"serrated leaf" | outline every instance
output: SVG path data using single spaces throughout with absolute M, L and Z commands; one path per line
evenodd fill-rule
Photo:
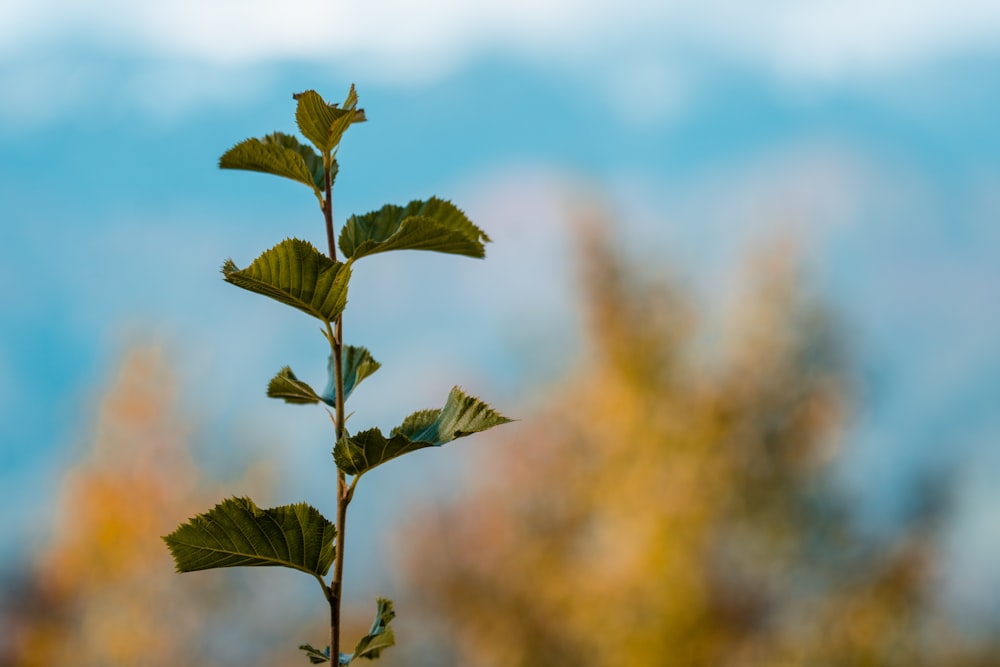
M 488 429 L 512 421 L 494 410 L 477 398 L 468 395 L 456 386 L 451 391 L 443 409 L 417 411 L 412 414 L 386 438 L 379 429 L 374 428 L 341 438 L 335 445 L 334 458 L 338 467 L 346 473 L 353 475 L 360 475 L 383 463 L 418 449 L 439 446 L 458 438 Z
M 344 349 L 343 365 L 344 385 L 344 396 L 345 400 L 349 397 L 356 386 L 365 378 L 372 374 L 380 368 L 381 364 L 374 359 L 366 348 L 347 345 Z M 328 359 L 328 383 L 323 393 L 319 397 L 323 402 L 335 408 L 336 392 L 335 363 L 332 353 Z
M 246 566 L 281 566 L 299 570 L 320 577 L 326 574 L 334 558 L 335 526 L 312 507 L 303 503 L 260 510 L 250 499 L 233 497 L 224 501 L 208 512 L 194 517 L 163 538 L 172 553 L 179 573 L 216 568 Z
M 331 158 L 331 169 L 330 167 L 331 175 L 331 188 L 334 183 L 339 172 L 339 165 L 336 158 Z M 325 189 L 325 182 L 323 186 Z
M 395 641 L 393 631 L 389 624 L 395 617 L 392 601 L 384 598 L 377 598 L 377 611 L 375 619 L 368 634 L 357 643 L 351 661 L 361 658 L 374 659 L 380 657 L 381 651 L 394 645 Z
M 283 367 L 268 384 L 267 393 L 269 397 L 281 399 L 294 404 L 312 404 L 323 402 L 335 408 L 336 383 L 334 358 L 332 354 L 328 357 L 328 383 L 322 395 L 318 395 L 310 385 L 299 379 L 289 367 Z M 347 346 L 344 349 L 344 388 L 345 400 L 350 396 L 357 384 L 380 368 L 381 364 L 374 359 L 365 347 Z
M 324 155 L 328 155 L 339 143 L 344 133 L 352 123 L 366 121 L 364 111 L 356 108 L 358 98 L 353 83 L 343 107 L 327 103 L 315 90 L 308 90 L 294 96 L 297 101 L 296 120 L 301 133 Z
M 264 253 L 245 269 L 239 269 L 231 259 L 226 260 L 222 268 L 225 280 L 237 286 L 269 297 L 298 309 L 326 322 L 333 322 L 346 305 L 350 269 L 348 264 L 335 262 L 321 253 L 310 243 L 296 239 L 287 239 Z
M 386 438 L 378 428 L 373 428 L 339 439 L 334 448 L 334 460 L 339 469 L 350 475 L 360 475 L 381 464 L 410 452 L 431 446 L 435 443 L 423 442 L 414 442 L 404 436 Z
M 310 147 L 299 143 L 295 137 L 280 132 L 276 132 L 259 139 L 251 138 L 237 144 L 223 154 L 218 162 L 221 169 L 235 169 L 255 171 L 277 175 L 302 183 L 310 187 L 322 205 L 325 176 L 322 158 Z
M 308 644 L 301 644 L 298 648 L 306 653 L 307 656 L 311 664 L 319 664 L 329 662 L 330 658 L 329 657 L 330 647 L 328 646 L 322 651 Z
M 280 132 L 275 132 L 262 138 L 263 142 L 270 145 L 278 145 L 286 149 L 294 151 L 301 156 L 312 177 L 312 182 L 317 190 L 323 191 L 325 184 L 325 173 L 322 157 L 316 153 L 312 147 L 301 143 L 295 136 Z
M 322 652 L 309 644 L 301 644 L 298 648 L 304 651 L 312 664 L 322 664 L 330 661 L 330 648 L 328 645 Z M 352 658 L 352 654 L 347 654 L 341 653 L 338 663 L 342 666 L 350 664 Z
M 267 396 L 283 399 L 287 403 L 305 404 L 322 402 L 332 407 L 336 407 L 337 387 L 335 367 L 332 353 L 327 362 L 327 385 L 322 394 L 317 394 L 312 387 L 298 378 L 289 366 L 284 366 L 267 386 Z M 348 398 L 361 381 L 382 367 L 366 348 L 347 345 L 344 349 L 344 401 Z
M 418 200 L 412 201 L 405 207 L 387 205 L 380 209 L 360 216 L 351 216 L 343 226 L 339 239 L 339 245 L 346 258 L 356 259 L 368 255 L 391 250 L 428 250 L 480 258 L 485 256 L 485 243 L 490 242 L 489 237 L 468 219 L 464 212 L 448 201 L 433 197 L 425 201 Z
M 321 399 L 308 384 L 298 379 L 289 367 L 285 365 L 269 383 L 267 390 L 267 396 L 284 400 L 288 403 L 297 404 L 308 404 L 319 403 Z

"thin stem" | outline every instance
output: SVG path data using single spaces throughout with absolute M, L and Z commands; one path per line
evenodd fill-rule
M 328 253 L 331 260 L 336 261 L 337 259 L 333 225 L 332 177 L 330 172 L 333 162 L 332 157 L 327 156 L 325 167 L 325 198 L 323 207 L 328 245 Z
M 332 666 L 339 664 L 340 650 L 340 626 L 343 576 L 345 549 L 346 515 L 347 507 L 353 495 L 354 483 L 348 488 L 344 472 L 338 469 L 337 478 L 337 504 L 335 556 L 333 578 L 328 590 L 327 598 L 330 606 L 331 623 L 330 628 L 330 654 Z M 334 359 L 335 393 L 335 426 L 337 443 L 345 434 L 344 383 L 343 360 L 343 317 L 339 314 L 335 321 L 333 332 L 327 325 L 327 331 Z M 332 157 L 328 155 L 326 162 L 324 215 L 328 242 L 329 256 L 333 261 L 337 261 L 333 222 L 332 179 L 331 175 Z
M 345 553 L 346 513 L 350 498 L 347 489 L 345 474 L 338 469 L 337 476 L 337 510 L 336 525 L 337 531 L 333 578 L 330 587 L 331 625 L 331 661 L 339 661 L 340 602 L 341 604 L 344 561 Z M 336 418 L 336 438 L 338 442 L 344 435 L 343 366 L 342 357 L 342 319 L 338 316 L 333 337 L 334 358 Z
M 346 491 L 345 477 L 343 472 L 338 471 L 338 506 L 336 524 L 338 529 L 337 537 L 333 579 L 330 586 L 331 622 L 331 660 L 334 665 L 338 664 L 340 653 L 340 605 L 342 597 L 343 568 L 344 564 L 344 538 L 346 526 L 346 513 L 349 500 Z

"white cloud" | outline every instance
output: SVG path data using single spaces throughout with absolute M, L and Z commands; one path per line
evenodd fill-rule
M 126 2 L 122 0 L 78 3 L 61 0 L 8 0 L 0 11 L 0 55 L 24 61 L 44 47 L 73 47 L 82 43 L 134 53 L 231 65 L 282 59 L 344 58 L 354 64 L 367 63 L 391 76 L 396 68 L 439 72 L 479 53 L 494 51 L 531 58 L 599 60 L 649 48 L 664 52 L 693 46 L 806 77 L 902 67 L 972 48 L 987 48 L 1000 34 L 1000 5 L 989 0 L 850 0 L 810 2 L 767 0 L 751 3 L 711 0 L 696 5 L 659 0 L 607 3 L 596 0 L 483 0 L 473 3 L 456 0 L 367 0 L 360 2 L 317 0 L 246 0 Z
M 502 57 L 548 71 L 593 91 L 609 91 L 599 99 L 612 106 L 624 122 L 641 127 L 666 123 L 690 109 L 702 82 L 699 70 L 707 63 L 737 63 L 740 68 L 798 84 L 871 86 L 897 73 L 943 59 L 983 53 L 1000 45 L 1000 4 L 990 0 L 760 0 L 754 3 L 709 0 L 696 4 L 670 0 L 624 0 L 615 4 L 591 0 L 483 0 L 473 3 L 456 0 L 334 0 L 154 0 L 142 3 L 109 0 L 81 3 L 66 0 L 6 0 L 0 8 L 0 120 L 15 128 L 42 126 L 74 105 L 103 104 L 108 99 L 148 116 L 168 118 L 227 96 L 234 82 L 243 97 L 262 87 L 261 66 L 287 62 L 334 63 L 370 83 L 417 85 L 445 77 L 482 57 Z M 134 85 L 136 79 L 154 82 L 167 77 L 171 92 L 151 105 L 145 94 L 150 85 Z
M 777 19 L 774 46 L 771 56 L 776 66 L 794 75 L 823 78 L 855 75 L 866 72 L 886 73 L 940 57 L 984 50 L 993 46 L 1000 32 L 1000 3 L 978 0 L 919 0 L 904 2 L 889 0 L 848 0 L 835 3 L 811 3 L 791 4 Z

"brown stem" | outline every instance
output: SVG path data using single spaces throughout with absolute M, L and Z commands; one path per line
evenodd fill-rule
M 333 223 L 332 181 L 330 170 L 332 167 L 332 156 L 325 166 L 325 199 L 323 207 L 328 245 L 328 252 L 329 256 L 333 261 L 337 260 Z
M 333 577 L 330 588 L 331 616 L 331 660 L 339 660 L 340 604 L 341 600 L 345 551 L 346 513 L 350 497 L 348 493 L 345 474 L 338 469 L 337 488 L 336 545 Z M 338 317 L 335 323 L 334 340 L 334 359 L 336 418 L 336 438 L 338 442 L 344 435 L 344 431 L 343 368 L 342 317 Z
M 345 474 L 338 469 L 337 484 L 337 504 L 335 556 L 333 578 L 328 590 L 328 599 L 330 607 L 330 654 L 331 664 L 335 666 L 339 664 L 340 648 L 340 627 L 343 572 L 345 551 L 344 547 L 346 524 L 346 512 L 350 499 Z M 335 406 L 336 442 L 345 435 L 344 420 L 343 328 L 342 315 L 336 318 L 331 344 L 334 360 L 335 388 Z M 333 222 L 332 181 L 330 170 L 332 166 L 332 157 L 328 156 L 325 180 L 325 199 L 323 208 L 328 242 L 329 256 L 333 261 L 337 261 Z
M 330 586 L 331 628 L 331 660 L 333 665 L 338 665 L 340 652 L 340 622 L 344 558 L 344 533 L 346 526 L 346 511 L 349 500 L 344 473 L 338 471 L 338 507 L 336 523 L 338 531 L 337 537 L 333 579 Z

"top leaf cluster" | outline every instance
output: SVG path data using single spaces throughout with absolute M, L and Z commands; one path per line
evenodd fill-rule
M 313 89 L 297 94 L 296 120 L 300 130 L 313 146 L 301 144 L 296 137 L 279 132 L 242 141 L 224 153 L 219 162 L 220 168 L 257 171 L 284 177 L 306 185 L 312 190 L 322 209 L 326 205 L 338 168 L 335 156 L 340 141 L 350 124 L 367 121 L 364 110 L 357 108 L 357 95 L 353 85 L 343 105 L 329 104 Z M 387 205 L 376 211 L 350 217 L 343 226 L 338 244 L 347 262 L 361 257 L 390 250 L 419 249 L 483 258 L 489 237 L 468 219 L 465 213 L 449 201 L 432 197 L 425 201 L 415 200 L 405 206 Z M 278 245 L 242 272 L 231 261 L 223 268 L 227 281 L 261 293 L 266 291 L 250 286 L 272 267 L 281 266 L 284 261 L 308 264 L 310 271 L 330 260 L 314 249 L 310 250 L 300 241 L 286 246 Z M 336 281 L 327 269 L 320 269 L 327 288 L 333 288 Z M 281 298 L 272 290 L 268 295 L 288 303 L 293 297 Z M 298 287 L 309 292 L 308 276 L 301 276 L 306 281 Z M 319 317 L 315 309 L 305 308 L 297 306 Z M 335 303 L 339 296 L 327 294 Z
M 330 171 L 335 178 L 336 163 L 333 155 L 344 133 L 351 124 L 366 121 L 364 109 L 357 109 L 357 95 L 353 84 L 343 106 L 328 103 L 313 89 L 294 96 L 297 101 L 296 118 L 299 129 L 315 148 L 302 144 L 293 136 L 278 131 L 259 139 L 253 138 L 242 141 L 224 154 L 220 159 L 219 166 L 224 169 L 243 169 L 269 173 L 294 180 L 311 188 L 322 206 L 324 205 L 325 172 Z

